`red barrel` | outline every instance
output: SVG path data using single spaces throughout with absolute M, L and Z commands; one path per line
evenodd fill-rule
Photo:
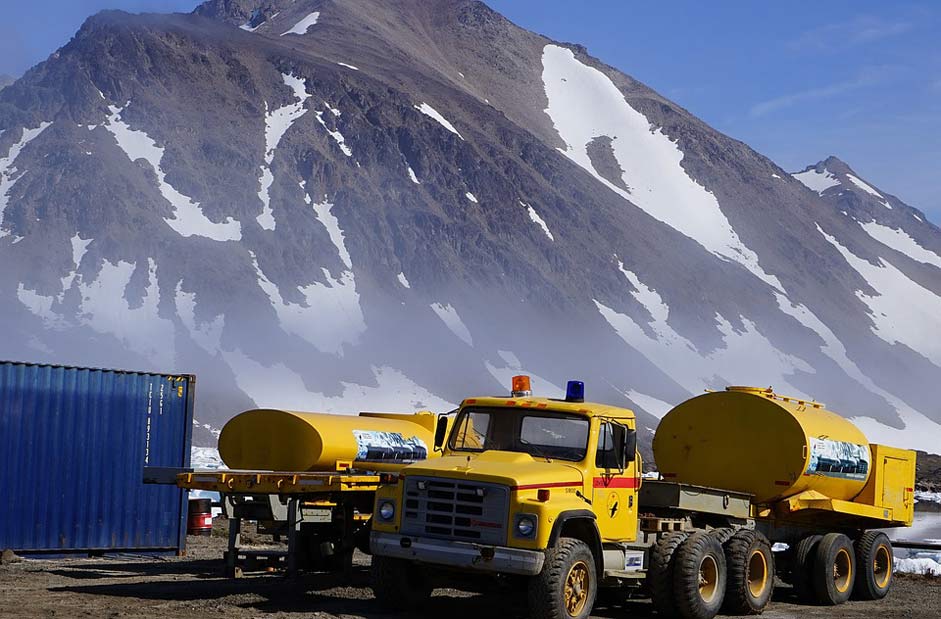
M 212 531 L 212 523 L 213 519 L 211 511 L 212 507 L 212 503 L 211 499 L 204 498 L 200 499 L 190 499 L 188 503 L 188 518 L 187 535 L 210 536 Z

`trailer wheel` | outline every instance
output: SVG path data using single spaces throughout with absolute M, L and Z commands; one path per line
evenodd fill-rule
M 728 540 L 732 538 L 732 536 L 736 534 L 737 530 L 733 528 L 729 527 L 719 528 L 713 529 L 709 532 L 717 539 L 721 545 L 725 545 Z
M 723 608 L 725 614 L 740 615 L 756 615 L 761 613 L 769 602 L 773 593 L 775 572 L 773 555 L 770 544 L 763 534 L 757 531 L 743 529 L 735 533 L 724 546 L 728 571 L 728 581 Z
M 541 573 L 531 578 L 528 593 L 530 615 L 537 619 L 584 619 L 589 616 L 597 595 L 598 586 L 594 555 L 586 543 L 574 538 L 562 537 L 555 546 L 547 551 L 545 564 Z
M 825 605 L 838 605 L 847 601 L 852 594 L 856 569 L 855 551 L 850 540 L 846 535 L 838 533 L 829 533 L 820 540 L 815 553 L 813 571 L 814 589 L 818 603 Z
M 854 543 L 857 569 L 853 595 L 854 599 L 865 600 L 876 600 L 884 598 L 887 594 L 892 582 L 894 563 L 893 553 L 891 543 L 885 533 L 874 531 L 867 531 Z
M 405 560 L 386 557 L 372 556 L 372 589 L 377 600 L 382 606 L 394 610 L 417 610 L 427 602 L 434 589 L 420 567 Z
M 801 603 L 808 604 L 815 602 L 813 578 L 814 568 L 814 558 L 817 547 L 822 539 L 822 535 L 809 535 L 800 540 L 793 554 L 791 581 L 798 599 Z
M 680 615 L 686 619 L 712 619 L 722 607 L 727 581 L 726 561 L 724 551 L 716 538 L 703 530 L 693 534 L 680 545 L 676 552 L 674 572 L 674 590 L 677 609 Z
M 673 580 L 675 561 L 675 551 L 689 536 L 688 532 L 677 531 L 669 533 L 663 537 L 652 547 L 649 562 L 648 579 L 653 606 L 659 614 L 668 617 L 673 617 L 678 613 L 674 599 Z

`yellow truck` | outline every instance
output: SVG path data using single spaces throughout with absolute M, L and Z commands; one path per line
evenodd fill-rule
M 376 490 L 369 544 L 373 557 L 373 587 L 378 601 L 392 608 L 420 607 L 437 586 L 461 586 L 479 576 L 522 581 L 527 589 L 532 617 L 575 619 L 589 616 L 600 587 L 615 587 L 626 593 L 648 594 L 661 616 L 709 619 L 717 614 L 759 614 L 771 600 L 775 574 L 793 585 L 802 600 L 836 605 L 850 598 L 877 599 L 885 596 L 892 582 L 893 555 L 889 539 L 876 529 L 912 524 L 915 452 L 870 444 L 854 425 L 817 402 L 777 395 L 770 389 L 735 387 L 698 396 L 677 406 L 662 419 L 652 446 L 661 479 L 644 480 L 634 413 L 627 409 L 584 401 L 584 383 L 571 380 L 564 400 L 533 397 L 527 377 L 514 377 L 511 396 L 466 398 L 454 414 L 438 419 L 433 448 L 441 457 L 415 462 L 386 477 Z

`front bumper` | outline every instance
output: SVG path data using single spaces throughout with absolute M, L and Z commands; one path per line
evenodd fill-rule
M 373 555 L 405 559 L 425 563 L 484 572 L 535 575 L 541 572 L 545 559 L 545 552 L 499 546 L 488 546 L 464 542 L 412 537 L 391 533 L 372 531 L 370 535 L 370 545 Z

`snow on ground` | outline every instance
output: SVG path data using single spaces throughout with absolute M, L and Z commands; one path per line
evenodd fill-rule
M 440 303 L 433 303 L 430 307 L 438 316 L 451 332 L 467 344 L 473 347 L 473 341 L 470 333 L 465 324 L 460 317 L 456 309 L 449 304 L 443 305 Z
M 202 348 L 211 355 L 215 355 L 221 347 L 221 339 L 225 322 L 224 316 L 220 314 L 209 321 L 199 324 L 196 319 L 196 293 L 182 291 L 182 280 L 177 283 L 175 294 L 175 303 L 178 315 L 194 341 Z
M 307 111 L 304 107 L 305 102 L 310 96 L 307 92 L 306 80 L 297 77 L 291 74 L 281 73 L 284 84 L 292 89 L 296 102 L 281 107 L 269 113 L 267 101 L 265 104 L 265 146 L 264 162 L 260 167 L 261 171 L 259 197 L 263 205 L 263 211 L 256 219 L 263 228 L 270 231 L 276 229 L 276 224 L 270 204 L 269 190 L 274 180 L 270 167 L 273 161 L 276 149 L 284 135 L 297 119 L 302 117 Z
M 355 71 L 359 71 L 360 70 L 358 67 L 342 62 L 337 62 L 338 65 Z
M 412 166 L 408 166 L 407 169 L 408 174 L 411 181 L 416 184 L 421 184 L 414 171 L 411 167 Z
M 870 296 L 861 291 L 857 291 L 857 296 L 870 310 L 874 333 L 890 344 L 898 342 L 923 355 L 936 365 L 941 367 L 941 338 L 925 337 L 931 333 L 941 333 L 941 298 L 913 281 L 892 265 L 877 257 L 878 265 L 872 264 L 858 257 L 821 229 L 818 224 L 818 230 L 843 256 L 846 260 L 875 291 L 876 296 Z
M 95 279 L 87 283 L 83 280 L 77 284 L 82 301 L 78 319 L 97 332 L 114 336 L 129 348 L 151 362 L 155 367 L 175 367 L 174 333 L 174 323 L 159 316 L 160 295 L 155 262 L 148 258 L 148 284 L 140 305 L 133 308 L 125 297 L 126 290 L 136 269 L 140 267 L 133 263 L 120 261 L 116 264 L 104 261 Z
M 625 393 L 629 399 L 648 413 L 658 419 L 662 419 L 674 406 L 657 398 L 644 394 L 632 389 Z
M 478 200 L 474 194 L 468 191 L 465 195 L 466 199 L 476 204 L 480 204 Z
M 935 492 L 915 491 L 915 497 L 916 501 L 922 502 L 926 502 L 937 503 L 941 504 L 941 492 Z
M 410 284 L 405 275 L 402 271 L 397 276 L 397 278 L 400 284 L 405 288 L 410 288 Z
M 332 212 L 333 205 L 325 195 L 323 201 L 319 203 L 313 203 L 312 206 L 317 218 L 326 229 L 331 240 L 338 252 L 341 259 L 348 269 L 352 269 L 351 258 L 345 244 L 345 236 L 343 231 L 340 227 L 337 219 Z M 305 201 L 310 198 L 305 192 Z
M 346 414 L 356 414 L 362 411 L 385 412 L 411 412 L 422 408 L 442 413 L 453 410 L 455 406 L 424 388 L 399 371 L 385 366 L 371 368 L 376 386 L 365 386 L 345 381 L 341 383 L 342 392 L 335 396 L 329 396 L 308 390 L 300 375 L 280 363 L 267 367 L 250 359 L 240 351 L 227 352 L 223 355 L 234 372 L 238 386 L 260 407 L 280 408 L 289 410 Z
M 415 105 L 414 108 L 433 119 L 449 131 L 453 133 L 463 140 L 462 136 L 448 120 L 430 105 L 424 102 L 419 105 Z
M 654 335 L 648 335 L 640 325 L 627 315 L 618 313 L 595 299 L 595 305 L 604 318 L 625 342 L 640 352 L 665 373 L 694 393 L 707 388 L 715 388 L 720 379 L 730 384 L 772 384 L 782 393 L 811 399 L 788 381 L 796 369 L 813 373 L 814 369 L 801 359 L 777 350 L 757 329 L 754 323 L 743 317 L 744 331 L 739 332 L 721 315 L 715 314 L 715 320 L 723 338 L 725 346 L 708 354 L 701 354 L 690 341 L 675 331 L 668 323 L 670 309 L 657 292 L 647 286 L 633 273 L 625 268 L 619 261 L 621 271 L 636 290 L 632 294 L 653 318 L 647 325 Z
M 173 217 L 163 219 L 172 228 L 183 237 L 200 236 L 219 241 L 241 240 L 241 224 L 229 216 L 223 223 L 213 222 L 203 213 L 199 203 L 178 191 L 167 182 L 165 173 L 161 166 L 165 149 L 157 146 L 145 131 L 132 129 L 120 118 L 124 108 L 108 106 L 111 113 L 105 126 L 114 137 L 118 145 L 132 162 L 142 158 L 146 160 L 156 172 L 158 188 L 162 195 L 173 207 Z
M 873 222 L 861 223 L 862 228 L 873 238 L 883 244 L 912 258 L 913 260 L 941 268 L 941 255 L 924 248 L 902 229 L 896 229 Z
M 520 205 L 528 209 L 527 210 L 531 221 L 540 227 L 548 238 L 552 241 L 554 241 L 554 237 L 549 230 L 547 225 L 543 219 L 538 214 L 533 207 L 519 200 Z
M 305 35 L 311 27 L 317 24 L 320 14 L 321 13 L 316 11 L 307 15 L 296 23 L 292 28 L 280 35 L 283 36 L 290 34 Z
M 777 278 L 765 272 L 759 264 L 758 256 L 741 241 L 724 214 L 714 194 L 690 177 L 681 165 L 684 154 L 675 143 L 659 129 L 653 130 L 648 119 L 628 104 L 624 96 L 605 74 L 578 61 L 570 49 L 548 44 L 543 51 L 543 80 L 548 101 L 546 112 L 567 147 L 562 153 L 610 189 L 657 219 L 696 241 L 708 250 L 722 257 L 739 263 L 763 281 L 779 289 L 783 289 Z M 607 180 L 595 169 L 587 152 L 587 145 L 599 136 L 611 137 L 613 153 L 623 171 L 622 178 L 629 190 L 625 190 Z
M 217 449 L 210 447 L 201 447 L 191 446 L 191 460 L 190 464 L 193 469 L 220 469 L 225 467 Z
M 892 208 L 886 198 L 869 185 L 857 177 L 852 174 L 847 174 L 848 179 L 856 186 L 870 194 L 880 199 L 886 207 L 890 209 Z
M 342 355 L 344 345 L 357 343 L 366 328 L 353 273 L 345 270 L 337 281 L 325 268 L 321 270 L 326 283 L 316 282 L 296 288 L 305 298 L 305 305 L 292 303 L 284 300 L 278 287 L 262 271 L 253 252 L 252 258 L 259 285 L 266 294 L 278 317 L 283 330 L 305 340 L 321 351 Z
M 330 130 L 323 119 L 323 111 L 316 111 L 315 114 L 318 121 L 338 145 L 342 152 L 348 157 L 352 157 L 352 151 L 346 143 L 343 134 L 337 130 Z
M 905 573 L 926 575 L 941 576 L 941 553 L 933 558 L 895 558 L 895 573 Z
M 61 278 L 62 292 L 59 296 L 60 303 L 65 292 L 69 289 L 74 281 L 82 260 L 87 252 L 88 246 L 92 243 L 92 239 L 85 240 L 81 239 L 80 235 L 76 233 L 70 239 L 72 250 L 72 257 L 74 266 L 74 270 L 65 276 Z
M 838 178 L 826 169 L 822 172 L 818 172 L 812 168 L 804 172 L 792 174 L 793 177 L 805 185 L 805 186 L 821 195 L 828 189 L 841 184 Z
M 20 172 L 14 165 L 19 155 L 25 147 L 52 124 L 49 122 L 41 122 L 38 127 L 32 129 L 24 128 L 20 139 L 11 145 L 6 156 L 0 159 L 0 238 L 10 234 L 3 231 L 4 212 L 9 202 L 9 193 L 15 184 L 26 172 Z

